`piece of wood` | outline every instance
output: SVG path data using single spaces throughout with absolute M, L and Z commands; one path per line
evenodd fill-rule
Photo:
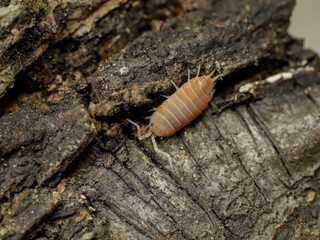
M 91 1 L 11 1 L 0 3 L 0 31 L 3 32 L 0 67 L 0 143 L 0 239 L 252 239 L 319 239 L 320 147 L 320 61 L 316 54 L 303 48 L 303 43 L 288 36 L 287 29 L 294 0 L 257 1 L 253 0 L 229 1 Z M 170 95 L 174 90 L 171 80 L 180 85 L 187 80 L 187 69 L 192 68 L 194 77 L 197 64 L 201 64 L 201 73 L 206 74 L 216 68 L 222 76 L 216 87 L 217 91 L 208 108 L 186 128 L 169 138 L 157 139 L 158 146 L 173 156 L 173 170 L 166 159 L 154 152 L 151 140 L 137 141 L 136 130 L 124 120 L 129 117 L 143 124 L 149 110 L 164 101 L 160 94 Z M 11 33 L 17 33 L 15 41 L 9 39 Z M 16 61 L 23 48 L 25 53 Z
M 27 72 L 31 81 L 41 85 L 46 85 L 53 80 L 56 75 L 70 68 L 74 71 L 80 68 L 83 74 L 90 73 L 99 65 L 98 60 L 116 53 L 120 50 L 130 41 L 134 39 L 151 26 L 149 17 L 159 21 L 164 17 L 170 17 L 187 10 L 181 4 L 181 0 L 144 3 L 143 1 L 114 0 L 93 0 L 77 1 L 69 0 L 63 1 L 57 0 L 53 1 L 33 0 L 9 0 L 0 3 L 0 98 L 4 96 L 7 91 L 14 86 L 16 75 L 36 60 L 41 63 L 33 65 Z

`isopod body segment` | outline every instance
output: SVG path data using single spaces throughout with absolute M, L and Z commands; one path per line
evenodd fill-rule
M 173 94 L 157 108 L 151 117 L 149 131 L 146 135 L 141 135 L 141 129 L 139 125 L 127 118 L 127 121 L 136 126 L 138 131 L 138 136 L 139 140 L 146 138 L 151 136 L 152 143 L 156 152 L 165 156 L 168 158 L 171 168 L 173 169 L 172 161 L 170 154 L 163 151 L 158 148 L 154 137 L 166 137 L 171 136 L 186 126 L 204 111 L 207 107 L 212 98 L 214 85 L 220 75 L 212 78 L 214 71 L 207 75 L 199 77 L 200 65 L 199 67 L 197 77 L 190 80 L 190 73 L 188 69 L 188 81 L 179 88 L 176 87 L 177 91 Z
M 161 104 L 153 114 L 150 121 L 150 127 L 155 137 L 167 137 L 173 135 L 180 130 L 186 126 L 198 116 L 207 108 L 208 104 L 212 98 L 212 93 L 214 85 L 214 79 L 210 78 L 213 74 L 212 72 L 210 75 L 206 75 L 201 77 L 196 77 L 182 85 L 180 88 L 165 101 Z

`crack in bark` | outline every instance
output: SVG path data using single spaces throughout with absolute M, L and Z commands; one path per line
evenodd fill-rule
M 144 199 L 138 194 L 137 193 L 136 189 L 129 185 L 118 173 L 111 169 L 110 169 L 118 178 L 122 180 L 125 185 L 126 185 L 131 192 L 133 194 L 139 198 L 143 203 L 147 205 L 152 206 L 151 204 Z M 147 223 L 158 232 L 164 237 L 165 237 L 165 234 L 161 233 L 160 230 L 159 230 L 156 228 L 154 226 L 151 222 Z
M 318 110 L 318 109 L 320 105 L 317 101 L 318 100 L 314 99 L 312 95 L 309 94 L 311 93 L 303 91 L 304 95 L 315 105 L 317 110 Z M 319 86 L 318 83 L 317 85 Z
M 244 171 L 249 177 L 252 181 L 254 185 L 255 185 L 259 192 L 262 196 L 265 201 L 267 201 L 267 199 L 263 193 L 261 189 L 255 180 L 252 176 L 248 171 L 242 162 L 240 157 L 236 157 L 238 160 Z
M 179 187 L 183 190 L 184 190 L 191 200 L 193 200 L 204 212 L 208 218 L 212 226 L 214 227 L 213 219 L 211 218 L 210 214 L 194 196 L 184 187 L 183 187 L 181 183 L 179 183 Z M 211 208 L 212 212 L 219 220 L 227 231 L 234 236 L 240 237 L 239 236 L 231 230 L 225 223 L 225 222 L 217 213 L 214 208 Z
M 126 169 L 134 175 L 137 179 L 147 190 L 152 196 L 151 198 L 163 213 L 167 216 L 169 216 L 168 220 L 170 221 L 172 220 L 174 224 L 173 225 L 175 228 L 177 232 L 181 233 L 182 236 L 186 239 L 188 239 L 180 228 L 177 227 L 178 224 L 172 215 L 170 214 L 161 207 L 160 203 L 157 202 L 154 198 L 150 188 L 148 188 L 138 176 L 132 171 L 124 165 L 123 165 Z M 159 162 L 152 157 L 152 155 L 145 150 L 148 147 L 144 147 L 143 144 L 140 143 L 140 141 L 136 140 L 137 145 L 138 145 L 147 158 L 161 170 L 162 170 L 167 173 L 166 175 L 170 176 L 170 178 L 174 180 L 174 177 L 171 176 L 171 172 L 167 171 Z M 124 144 L 125 148 L 128 154 L 128 150 L 126 144 Z M 143 200 L 140 196 L 138 196 L 141 200 L 147 203 L 147 202 Z M 174 205 L 170 204 L 173 208 L 177 208 Z M 115 155 L 114 157 L 117 159 L 118 159 Z M 124 180 L 123 181 L 127 184 Z M 176 231 L 172 232 L 173 233 Z
M 247 129 L 249 134 L 251 137 L 254 143 L 255 148 L 259 156 L 260 154 L 260 152 L 258 147 L 256 146 L 258 146 L 256 142 L 256 140 L 247 122 L 241 113 L 237 108 L 236 111 L 234 111 L 240 118 L 241 119 L 243 123 L 245 128 Z
M 304 94 L 317 108 L 318 110 L 319 105 L 315 99 L 308 93 L 303 92 L 305 93 Z
M 176 231 L 179 231 L 179 229 L 180 228 L 176 227 L 177 223 L 175 219 L 173 218 L 171 214 L 166 211 L 154 197 L 153 195 L 154 195 L 148 185 L 144 184 L 144 183 L 138 175 L 124 164 L 122 166 L 135 177 L 138 181 L 147 191 L 151 196 L 151 198 L 159 209 L 167 216 L 169 221 L 173 221 L 174 224 L 172 225 L 175 227 Z M 133 189 L 133 187 L 129 186 L 129 184 L 123 179 L 119 176 L 126 184 L 129 187 Z M 148 203 L 148 202 L 136 194 L 140 199 L 146 203 Z M 125 148 L 128 154 L 127 146 L 125 146 Z M 114 155 L 112 156 L 118 159 L 118 157 Z M 125 143 L 124 145 L 126 145 Z
M 142 229 L 133 223 L 129 221 L 122 215 L 116 210 L 118 208 L 113 204 L 112 203 L 106 204 L 104 201 L 103 204 L 111 210 L 115 215 L 119 217 L 119 219 L 126 223 L 127 224 L 135 229 L 136 231 L 145 236 L 151 240 L 153 239 L 152 237 L 147 234 L 147 232 L 146 232 Z
M 256 187 L 262 196 L 265 201 L 267 201 L 267 199 L 260 187 L 259 185 L 253 177 L 246 168 L 241 160 L 241 159 L 242 158 L 237 156 L 236 158 L 239 162 L 241 165 L 243 169 L 249 177 L 253 182 Z M 257 151 L 259 154 L 259 151 L 256 144 L 255 139 L 250 129 L 250 128 L 247 123 L 243 117 L 238 111 L 234 111 L 240 118 L 244 126 L 248 131 L 255 145 Z M 237 151 L 239 152 L 238 148 Z M 236 146 L 236 144 L 233 145 Z
M 265 132 L 265 136 L 270 142 L 274 148 L 278 156 L 281 163 L 290 179 L 293 180 L 292 175 L 289 170 L 285 162 L 285 157 L 281 149 L 276 145 L 276 141 L 273 138 L 271 134 L 268 129 L 260 118 L 256 108 L 255 107 L 251 102 L 249 105 L 248 112 L 251 116 L 253 120 L 256 124 L 259 129 L 260 127 L 261 132 Z
M 208 182 L 212 182 L 211 181 L 202 170 L 202 169 L 197 160 L 197 156 L 196 158 L 195 156 L 192 152 L 190 148 L 187 144 L 183 138 L 179 133 L 178 136 L 182 142 L 188 152 L 194 161 L 197 168 L 208 181 Z
M 187 188 L 183 186 L 183 185 L 171 172 L 166 169 L 161 167 L 160 169 L 166 173 L 176 184 L 176 186 L 180 188 L 180 190 L 181 190 L 186 193 L 189 198 L 190 199 L 203 211 L 209 220 L 210 223 L 213 228 L 214 226 L 214 222 L 210 215 L 210 213 L 203 207 L 201 203 L 199 203 L 197 199 L 191 194 Z M 231 230 L 219 216 L 215 211 L 216 210 L 212 209 L 213 214 L 218 218 L 221 224 L 222 224 L 226 231 L 230 233 L 231 235 L 239 237 L 238 235 Z M 142 150 L 146 155 L 152 162 L 159 164 L 158 161 L 156 161 L 152 154 L 148 153 L 145 149 L 144 147 L 139 144 L 138 144 Z
M 108 170 L 110 171 L 120 179 L 126 186 L 130 191 L 130 192 L 136 196 L 145 204 L 151 206 L 149 203 L 140 196 L 137 193 L 134 188 L 129 185 L 118 173 L 111 169 Z M 164 238 L 165 238 L 165 235 L 162 233 L 156 228 L 155 228 L 153 224 L 149 222 L 148 224 L 157 232 Z M 116 215 L 118 215 L 122 217 L 126 222 L 130 223 L 129 219 L 127 219 L 124 215 L 120 215 L 122 214 L 120 213 Z M 109 201 L 110 206 L 115 206 L 116 208 L 116 205 L 110 202 Z M 136 224 L 131 223 L 132 227 L 134 225 L 138 228 L 140 229 L 141 228 L 135 225 Z M 145 234 L 145 235 L 149 236 L 146 234 Z
M 200 165 L 197 163 L 196 159 L 197 159 L 192 153 L 189 147 L 179 133 L 179 137 L 182 141 L 184 145 L 188 151 L 191 156 L 194 160 L 197 166 L 198 168 L 199 166 L 199 170 L 208 181 L 211 182 L 211 180 L 205 175 L 201 169 Z M 236 236 L 239 236 L 236 234 L 228 228 L 225 224 L 225 220 L 220 216 L 219 215 L 213 206 L 214 205 L 211 205 L 211 209 L 213 214 L 218 218 L 226 229 L 227 230 L 232 234 Z M 209 217 L 209 213 L 208 211 L 208 215 Z M 220 182 L 219 185 L 221 185 Z

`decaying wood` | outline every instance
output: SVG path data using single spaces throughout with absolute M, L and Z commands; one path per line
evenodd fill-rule
M 294 0 L 257 1 L 253 0 L 231 1 L 109 1 L 103 0 L 69 1 L 11 1 L 0 2 L 0 104 L 0 239 L 319 239 L 320 187 L 320 71 L 319 57 L 311 51 L 303 48 L 302 42 L 288 35 L 287 30 Z M 158 146 L 173 156 L 173 170 L 166 159 L 155 153 L 150 140 L 138 141 L 134 135 L 135 129 L 124 121 L 127 116 L 143 124 L 149 110 L 163 102 L 162 94 L 168 95 L 174 92 L 171 80 L 180 85 L 187 80 L 187 69 L 191 67 L 193 76 L 199 63 L 204 75 L 215 69 L 223 76 L 216 86 L 215 97 L 203 114 L 190 125 L 172 137 L 158 140 Z

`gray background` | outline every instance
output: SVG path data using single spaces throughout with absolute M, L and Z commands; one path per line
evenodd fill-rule
M 320 30 L 319 32 L 320 26 L 320 0 L 296 0 L 297 4 L 294 11 L 291 19 L 291 23 L 289 31 L 293 36 L 305 39 L 305 46 L 314 50 L 319 54 L 320 52 Z

